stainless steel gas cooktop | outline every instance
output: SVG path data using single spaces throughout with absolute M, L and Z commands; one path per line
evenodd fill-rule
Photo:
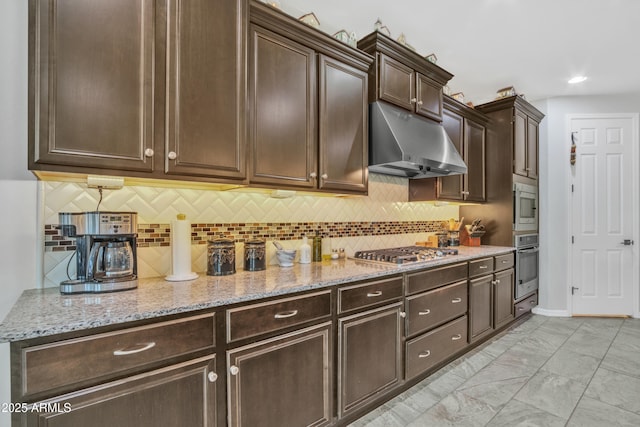
M 418 246 L 401 247 L 384 249 L 358 251 L 354 254 L 353 258 L 357 260 L 361 260 L 389 264 L 403 265 L 424 262 L 449 256 L 458 254 L 458 250 L 453 248 L 437 248 Z

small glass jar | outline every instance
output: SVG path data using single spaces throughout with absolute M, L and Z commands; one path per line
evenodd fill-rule
M 233 240 L 222 237 L 208 242 L 207 253 L 207 275 L 218 276 L 234 274 L 236 272 L 235 265 L 235 244 Z

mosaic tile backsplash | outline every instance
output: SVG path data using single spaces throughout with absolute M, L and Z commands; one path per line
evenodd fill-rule
M 424 240 L 428 234 L 438 231 L 441 221 L 458 217 L 458 206 L 436 206 L 432 203 L 408 203 L 408 185 L 406 179 L 370 174 L 368 196 L 346 197 L 315 196 L 306 194 L 283 199 L 259 192 L 198 190 L 193 189 L 129 186 L 119 190 L 105 191 L 99 210 L 133 211 L 138 213 L 138 273 L 140 277 L 154 277 L 169 274 L 170 264 L 170 222 L 179 213 L 184 213 L 192 224 L 192 262 L 194 271 L 201 272 L 206 270 L 206 242 L 216 236 L 223 235 L 235 239 L 237 252 L 243 250 L 243 242 L 249 238 L 282 241 L 285 247 L 293 249 L 297 247 L 303 234 L 312 235 L 318 228 L 329 237 L 334 248 L 343 247 L 349 256 L 357 250 L 413 244 L 418 240 Z M 42 190 L 45 243 L 43 266 L 44 271 L 43 286 L 57 286 L 60 281 L 75 275 L 73 262 L 68 263 L 75 241 L 62 237 L 56 228 L 59 212 L 76 212 L 96 210 L 99 198 L 98 191 L 77 183 L 44 181 Z M 267 245 L 270 263 L 275 263 L 275 253 L 271 245 Z

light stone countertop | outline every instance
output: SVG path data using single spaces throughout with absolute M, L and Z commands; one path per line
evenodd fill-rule
M 251 272 L 239 271 L 235 274 L 226 276 L 209 276 L 202 274 L 195 280 L 183 282 L 167 282 L 163 277 L 140 280 L 137 289 L 118 292 L 97 294 L 61 295 L 58 288 L 32 289 L 24 291 L 12 309 L 0 325 L 0 342 L 10 342 L 93 328 L 217 307 L 264 298 L 323 288 L 350 282 L 371 279 L 454 263 L 480 257 L 504 254 L 516 250 L 511 247 L 488 246 L 472 247 L 460 246 L 458 255 L 406 266 L 387 265 L 353 260 L 327 261 L 284 268 L 269 265 L 265 271 Z

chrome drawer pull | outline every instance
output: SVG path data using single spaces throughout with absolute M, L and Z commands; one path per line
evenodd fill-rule
M 298 310 L 291 310 L 291 311 L 280 313 L 275 314 L 274 317 L 276 319 L 280 319 L 289 318 L 294 316 L 298 314 Z
M 460 340 L 462 337 L 461 333 L 451 337 L 451 340 L 454 341 Z
M 378 297 L 382 295 L 382 291 L 377 291 L 373 292 L 367 293 L 367 297 Z
M 486 265 L 481 265 L 480 264 L 479 269 L 486 269 L 489 267 Z
M 532 305 L 535 305 L 536 303 L 536 301 L 530 301 L 531 306 Z
M 149 343 L 141 344 L 136 344 L 136 346 L 141 346 L 141 347 L 128 350 L 124 349 L 118 350 L 113 351 L 113 355 L 116 356 L 128 355 L 142 352 L 150 349 L 156 345 L 156 343 L 154 342 L 147 342 Z
M 503 263 L 501 264 L 506 264 L 510 261 L 504 260 L 500 261 Z
M 526 310 L 522 307 L 518 307 L 518 310 L 521 311 Z
M 419 353 L 418 357 L 420 358 L 424 358 L 429 357 L 431 353 L 430 352 L 428 349 L 427 351 Z
M 419 313 L 417 314 L 421 315 L 419 316 L 426 315 L 430 314 L 430 309 L 427 309 L 423 311 L 419 311 Z
M 460 298 L 456 298 L 452 300 L 451 299 L 451 303 L 453 303 L 453 304 L 462 302 L 462 299 Z

